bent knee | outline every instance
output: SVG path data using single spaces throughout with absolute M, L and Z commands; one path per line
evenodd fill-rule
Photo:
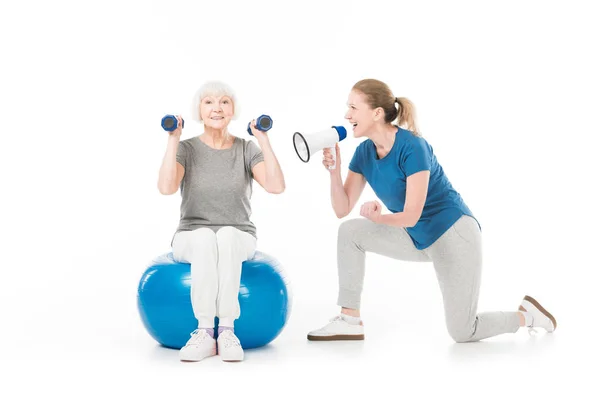
M 216 239 L 219 244 L 228 243 L 233 243 L 240 231 L 233 227 L 229 226 L 224 226 L 217 231 L 216 235 Z
M 367 219 L 363 218 L 356 218 L 345 221 L 341 223 L 338 229 L 338 237 L 353 237 L 355 233 L 363 231 L 367 229 L 372 223 L 372 222 Z
M 471 334 L 466 334 L 460 333 L 456 334 L 454 333 L 450 333 L 450 335 L 455 342 L 458 343 L 464 343 L 471 342 L 473 337 L 473 335 Z
M 195 245 L 207 243 L 210 244 L 214 243 L 216 240 L 216 236 L 215 232 L 211 229 L 207 228 L 200 228 L 193 231 L 191 231 L 189 236 L 191 241 Z
M 462 343 L 469 342 L 473 341 L 475 335 L 476 323 L 471 323 L 469 324 L 453 325 L 449 325 L 447 328 L 450 335 L 453 340 L 457 343 Z

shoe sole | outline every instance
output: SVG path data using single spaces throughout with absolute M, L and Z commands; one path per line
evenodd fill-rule
M 353 340 L 364 340 L 364 334 L 360 334 L 362 335 L 339 335 L 325 336 L 321 336 L 307 335 L 307 339 L 311 341 L 330 341 Z
M 217 354 L 216 349 L 215 352 L 208 355 L 202 358 L 198 359 L 181 359 L 180 357 L 180 361 L 185 363 L 198 362 L 210 357 L 216 356 Z
M 553 331 L 557 329 L 557 324 L 556 320 L 551 313 L 550 313 L 545 309 L 543 308 L 539 302 L 538 302 L 533 298 L 527 295 L 523 298 L 532 304 L 543 314 L 550 319 L 553 324 L 554 328 Z M 528 312 L 527 311 L 524 307 L 520 306 L 519 305 L 519 310 L 524 312 Z
M 228 357 L 223 357 L 223 355 L 219 354 L 221 357 L 222 361 L 227 362 L 238 362 L 243 361 L 244 357 L 244 354 L 242 354 L 236 357 L 232 357 L 226 358 Z

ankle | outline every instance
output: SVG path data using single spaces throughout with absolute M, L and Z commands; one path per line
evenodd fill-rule
M 199 330 L 203 330 L 207 332 L 207 333 L 210 337 L 214 338 L 214 328 L 198 328 Z
M 342 319 L 348 323 L 352 325 L 362 325 L 362 321 L 360 317 L 356 317 L 345 314 L 342 313 L 341 316 Z
M 342 307 L 341 312 L 341 314 L 349 316 L 354 317 L 360 318 L 360 311 L 359 309 L 355 309 L 345 308 Z
M 525 311 L 521 311 L 519 312 L 520 326 L 525 327 L 531 327 L 533 324 L 533 317 L 531 313 Z
M 219 335 L 226 330 L 230 330 L 230 331 L 234 332 L 234 328 L 232 327 L 223 326 L 219 326 L 218 328 L 218 332 L 217 334 Z

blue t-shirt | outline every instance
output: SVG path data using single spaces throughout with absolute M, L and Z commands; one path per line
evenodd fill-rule
M 351 171 L 363 175 L 377 196 L 390 211 L 394 213 L 403 211 L 405 204 L 407 177 L 417 172 L 427 170 L 431 171 L 426 201 L 420 218 L 414 227 L 406 228 L 416 248 L 420 250 L 428 247 L 432 244 L 463 215 L 474 217 L 460 195 L 452 186 L 433 152 L 431 145 L 422 137 L 416 136 L 406 129 L 398 128 L 393 146 L 389 153 L 382 159 L 378 158 L 374 143 L 369 139 L 361 143 L 357 148 L 349 165 Z

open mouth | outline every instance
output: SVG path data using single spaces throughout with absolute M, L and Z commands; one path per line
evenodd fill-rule
M 225 117 L 219 116 L 214 116 L 216 117 L 211 117 L 211 120 L 221 120 Z

